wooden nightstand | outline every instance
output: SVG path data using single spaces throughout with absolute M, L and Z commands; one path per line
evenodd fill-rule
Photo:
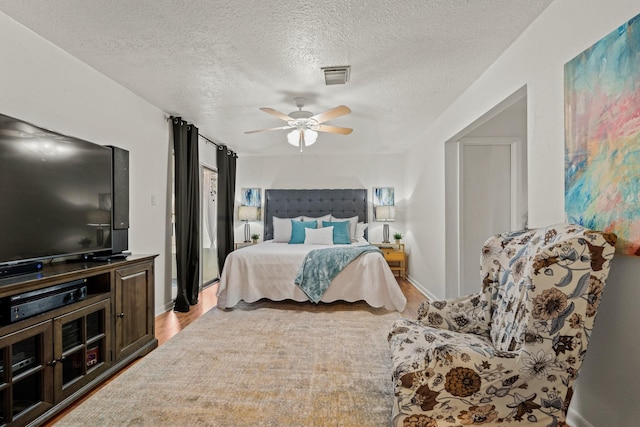
M 237 250 L 244 247 L 253 245 L 253 243 L 251 242 L 236 242 L 234 245 L 234 250 Z
M 407 253 L 406 255 L 404 244 L 400 243 L 371 243 L 382 250 L 385 259 L 389 265 L 390 268 L 394 274 L 397 272 L 400 278 L 406 279 L 407 275 Z

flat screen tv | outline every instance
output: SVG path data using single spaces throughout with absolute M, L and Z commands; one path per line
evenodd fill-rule
M 0 265 L 76 255 L 104 253 L 111 250 L 112 192 L 112 156 L 110 148 L 72 137 L 59 134 L 8 116 L 0 114 Z

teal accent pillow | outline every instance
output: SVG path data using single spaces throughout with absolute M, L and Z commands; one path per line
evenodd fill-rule
M 332 222 L 322 221 L 323 228 L 324 227 L 334 226 L 333 233 L 333 244 L 351 244 L 350 232 L 349 225 L 349 221 L 337 222 Z
M 305 239 L 305 229 L 308 228 L 317 229 L 317 221 L 296 221 L 292 220 L 291 222 L 292 226 L 291 239 L 289 240 L 289 244 L 303 244 Z

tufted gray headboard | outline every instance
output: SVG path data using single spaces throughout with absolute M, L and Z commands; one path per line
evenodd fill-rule
M 266 189 L 265 194 L 264 233 L 264 240 L 273 239 L 273 217 L 288 218 L 302 215 L 314 217 L 331 214 L 339 218 L 346 218 L 358 215 L 360 222 L 367 222 L 367 189 Z

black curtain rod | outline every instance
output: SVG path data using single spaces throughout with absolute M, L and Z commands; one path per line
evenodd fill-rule
M 216 146 L 218 150 L 222 150 L 226 149 L 227 150 L 227 154 L 231 155 L 235 158 L 238 158 L 237 153 L 236 153 L 227 146 L 223 144 L 223 145 L 218 144 L 206 137 L 200 134 L 199 133 L 199 137 L 202 137 L 205 141 L 210 143 Z
M 198 136 L 202 138 L 206 141 L 214 145 L 219 148 L 222 147 L 226 147 L 225 145 L 221 145 L 216 143 L 203 135 L 199 133 L 198 132 Z M 187 123 L 189 123 L 181 119 L 181 117 L 175 116 L 170 116 L 166 117 L 167 122 L 168 121 L 172 121 L 174 119 L 179 119 Z
M 206 137 L 201 134 L 199 134 L 199 137 L 203 138 L 206 141 L 216 146 L 216 147 L 220 147 L 222 146 L 218 144 Z
M 223 144 L 222 145 L 215 142 L 206 137 L 201 134 L 197 135 L 205 140 L 205 141 L 210 143 L 214 145 L 220 150 L 226 149 L 229 154 L 233 154 L 237 159 L 237 153 L 236 153 L 227 146 Z

